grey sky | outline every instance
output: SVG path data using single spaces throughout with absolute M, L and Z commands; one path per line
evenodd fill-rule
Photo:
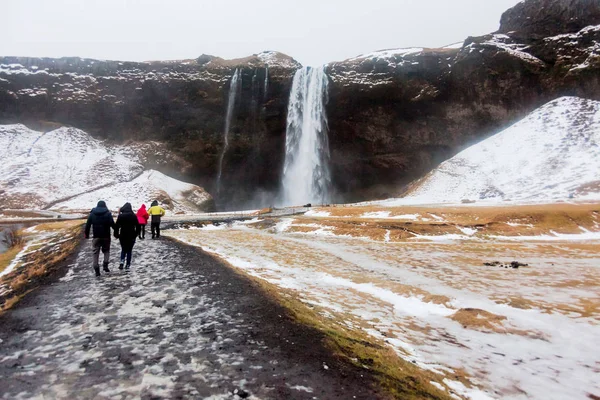
M 0 55 L 61 57 L 70 56 L 125 60 L 149 60 L 195 58 L 203 53 L 229 58 L 242 57 L 265 50 L 277 50 L 292 56 L 305 65 L 317 65 L 380 49 L 404 47 L 437 47 L 463 40 L 467 37 L 491 32 L 497 30 L 502 12 L 516 4 L 519 0 L 306 0 L 300 1 L 265 0 L 0 0 Z

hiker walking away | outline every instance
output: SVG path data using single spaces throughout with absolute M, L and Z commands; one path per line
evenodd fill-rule
M 145 239 L 145 230 L 147 222 L 149 218 L 149 215 L 146 209 L 146 208 L 145 204 L 142 204 L 140 208 L 138 210 L 136 215 L 137 215 L 138 222 L 140 226 L 139 240 L 140 239 Z
M 108 267 L 109 261 L 110 251 L 111 235 L 110 228 L 114 228 L 115 224 L 112 214 L 108 209 L 104 201 L 99 201 L 96 207 L 92 209 L 87 220 L 85 228 L 85 238 L 88 239 L 92 227 L 93 239 L 92 243 L 93 247 L 93 266 L 96 276 L 100 276 L 99 257 L 100 250 L 103 254 L 103 271 L 109 273 L 110 271 Z
M 130 203 L 125 203 L 121 209 L 114 228 L 114 236 L 119 239 L 122 249 L 120 259 L 119 269 L 122 271 L 124 264 L 127 271 L 130 267 L 132 258 L 132 250 L 135 244 L 136 239 L 140 233 L 140 225 L 138 221 L 138 217 L 134 213 Z
M 156 238 L 160 238 L 160 227 L 161 217 L 165 215 L 165 210 L 158 205 L 158 201 L 154 200 L 151 204 L 151 206 L 148 212 L 151 218 L 151 227 L 152 239 Z

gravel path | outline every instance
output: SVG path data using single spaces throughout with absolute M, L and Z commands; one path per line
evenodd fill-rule
M 208 255 L 166 239 L 139 241 L 134 250 L 134 260 L 131 272 L 119 271 L 113 261 L 111 274 L 95 279 L 91 266 L 91 242 L 86 242 L 69 266 L 66 275 L 52 284 L 37 289 L 12 310 L 0 317 L 0 396 L 5 399 L 29 399 L 33 398 L 124 399 L 198 398 L 219 399 L 373 399 L 383 397 L 373 389 L 372 378 L 335 358 L 322 347 L 319 332 L 294 323 L 281 307 L 262 294 L 252 282 Z M 112 260 L 117 260 L 118 243 L 113 242 Z

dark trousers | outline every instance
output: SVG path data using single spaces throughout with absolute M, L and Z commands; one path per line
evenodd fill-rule
M 152 238 L 155 238 L 155 235 L 158 239 L 160 236 L 160 222 L 151 222 L 151 228 Z
M 132 250 L 135 243 L 135 241 L 121 241 L 121 245 L 122 249 L 121 252 L 120 263 L 122 264 L 126 261 L 127 265 L 131 265 L 132 255 Z
M 93 248 L 93 267 L 95 268 L 99 267 L 99 256 L 101 250 L 103 254 L 103 263 L 108 265 L 110 254 L 110 248 L 111 238 L 94 238 L 92 242 Z
M 146 224 L 140 224 L 140 232 L 139 237 L 140 239 L 144 239 L 145 237 L 145 230 Z

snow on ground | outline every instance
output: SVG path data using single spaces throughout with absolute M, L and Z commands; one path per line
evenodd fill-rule
M 173 196 L 174 211 L 198 211 L 198 206 L 211 198 L 202 188 L 175 180 L 155 171 L 146 171 L 130 148 L 123 146 L 109 146 L 104 142 L 93 138 L 85 132 L 78 129 L 64 127 L 45 133 L 32 130 L 20 124 L 16 125 L 0 125 L 0 157 L 4 162 L 0 164 L 0 185 L 3 189 L 3 205 L 15 208 L 48 207 L 61 202 L 61 209 L 90 209 L 99 199 L 114 199 L 120 206 L 126 201 L 138 203 L 148 202 L 157 197 L 165 199 L 166 204 L 170 202 L 169 196 Z
M 93 207 L 100 198 L 106 201 L 109 208 L 114 209 L 121 206 L 127 202 L 131 203 L 135 210 L 144 203 L 149 207 L 150 200 L 169 198 L 173 204 L 168 208 L 174 213 L 199 211 L 196 205 L 210 199 L 210 195 L 198 186 L 176 180 L 154 170 L 148 170 L 129 182 L 124 182 L 83 194 L 67 201 L 56 204 L 53 208 L 60 209 L 77 209 L 84 210 Z
M 465 200 L 489 203 L 511 202 L 516 203 L 545 203 L 570 200 L 591 201 L 600 200 L 600 178 L 598 174 L 600 167 L 600 102 L 574 97 L 563 97 L 548 103 L 530 114 L 524 119 L 494 136 L 470 147 L 443 163 L 420 182 L 416 188 L 404 198 L 386 200 L 377 204 L 388 206 L 415 204 L 460 203 Z
M 310 210 L 305 213 L 306 216 L 319 217 L 329 217 L 331 212 L 323 211 Z
M 549 242 L 538 242 L 522 236 L 519 241 L 502 237 L 486 239 L 475 238 L 473 230 L 464 229 L 459 241 L 453 240 L 428 241 L 410 240 L 395 242 L 384 239 L 379 241 L 326 234 L 307 237 L 305 233 L 290 230 L 298 221 L 286 217 L 274 225 L 234 224 L 214 230 L 172 230 L 166 234 L 228 260 L 233 265 L 251 275 L 296 292 L 300 299 L 312 306 L 322 307 L 323 315 L 346 320 L 348 326 L 361 327 L 370 334 L 388 343 L 402 357 L 422 367 L 442 374 L 443 387 L 452 394 L 471 399 L 488 398 L 583 399 L 600 394 L 600 382 L 597 378 L 597 339 L 600 335 L 600 315 L 596 306 L 600 300 L 597 288 L 600 281 L 599 237 L 589 234 L 586 240 L 575 241 L 568 237 Z M 519 269 L 485 266 L 483 262 L 493 260 L 522 260 L 530 265 Z M 464 386 L 454 378 L 456 371 L 465 371 L 473 387 Z
M 420 218 L 420 214 L 408 214 L 394 215 L 392 216 L 390 211 L 375 211 L 373 212 L 367 212 L 361 215 L 361 218 L 365 218 L 372 219 L 372 218 L 379 219 L 389 219 L 410 220 L 416 220 Z

